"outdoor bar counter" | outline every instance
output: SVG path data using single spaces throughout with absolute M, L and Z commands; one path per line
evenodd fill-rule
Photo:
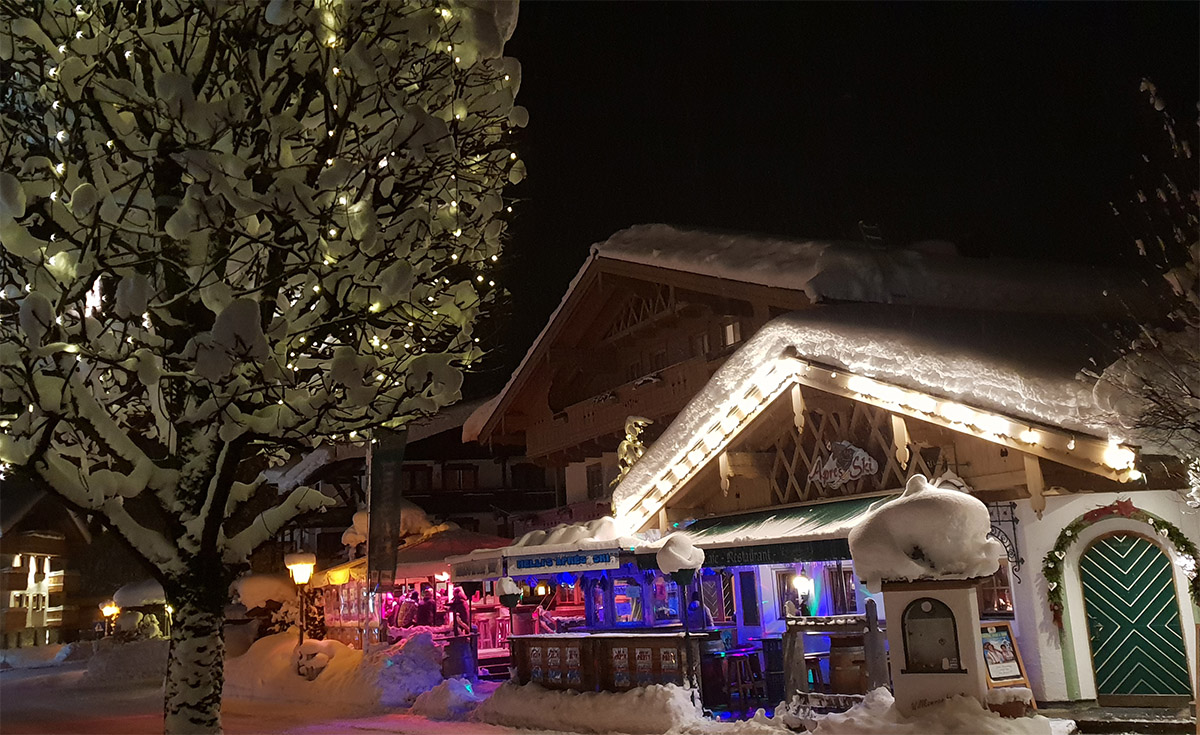
M 520 684 L 534 682 L 551 689 L 571 689 L 579 691 L 621 691 L 651 684 L 685 684 L 690 669 L 693 677 L 698 677 L 701 644 L 706 638 L 705 634 L 686 635 L 683 631 L 661 632 L 631 632 L 590 632 L 513 636 L 509 638 L 513 661 Z

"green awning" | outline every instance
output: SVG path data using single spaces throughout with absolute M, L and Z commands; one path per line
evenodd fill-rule
M 850 559 L 847 535 L 870 511 L 899 495 L 886 495 L 791 506 L 699 519 L 684 530 L 675 532 L 690 537 L 694 545 L 705 550 L 705 567 L 712 567 Z

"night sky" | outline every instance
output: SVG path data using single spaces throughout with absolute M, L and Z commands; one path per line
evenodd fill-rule
M 556 305 L 592 244 L 633 223 L 664 222 L 679 226 L 811 238 L 859 239 L 859 220 L 879 225 L 891 246 L 929 238 L 954 241 L 963 254 L 1118 264 L 1131 250 L 1106 203 L 1126 195 L 1142 140 L 1156 124 L 1137 82 L 1150 76 L 1184 127 L 1195 122 L 1200 51 L 1198 3 L 651 3 L 524 2 L 506 53 L 522 61 L 523 81 L 517 101 L 530 110 L 530 123 L 515 144 L 528 166 L 528 179 L 510 193 L 519 199 L 499 280 L 513 293 L 510 310 L 486 328 L 495 349 L 471 384 L 484 390 L 498 390 Z

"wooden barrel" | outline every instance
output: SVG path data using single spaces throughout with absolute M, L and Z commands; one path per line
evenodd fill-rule
M 866 669 L 865 652 L 863 646 L 831 646 L 829 655 L 830 683 L 832 693 L 853 694 L 866 694 Z

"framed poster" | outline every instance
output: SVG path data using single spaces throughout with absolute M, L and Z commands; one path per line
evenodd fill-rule
M 1020 651 L 1008 621 L 989 621 L 981 623 L 980 640 L 983 651 L 989 688 L 1012 686 L 1030 687 Z

